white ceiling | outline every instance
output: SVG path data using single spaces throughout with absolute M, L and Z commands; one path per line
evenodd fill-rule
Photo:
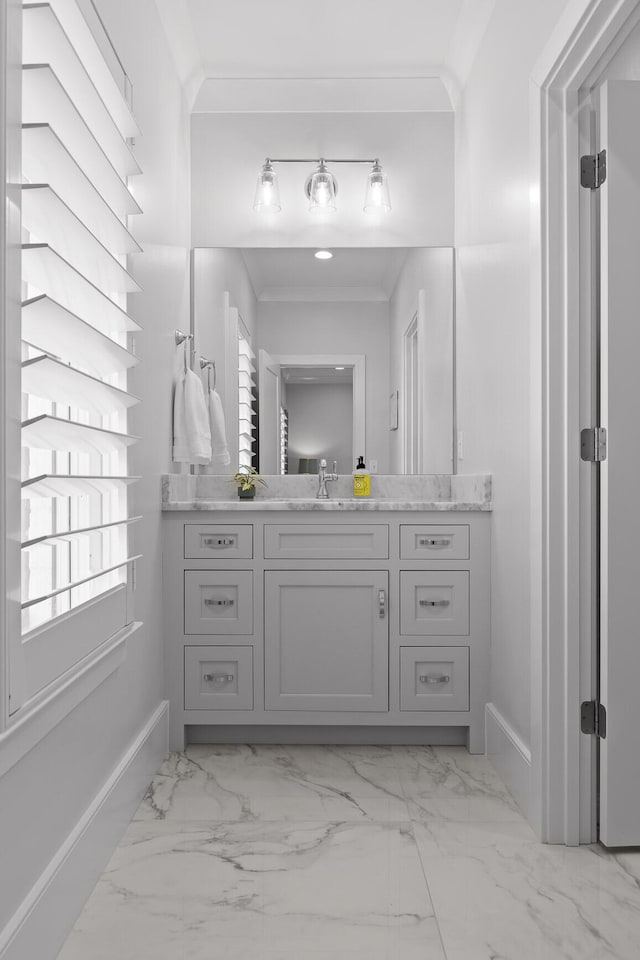
M 247 77 L 313 77 L 422 76 L 440 72 L 454 39 L 463 0 L 326 0 L 321 3 L 314 0 L 244 0 L 186 0 L 196 39 L 196 44 L 206 76 Z
M 223 99 L 228 95 L 233 101 L 235 110 L 292 109 L 278 104 L 280 96 L 294 100 L 299 111 L 299 91 L 281 93 L 277 84 L 287 80 L 343 80 L 358 78 L 416 79 L 424 85 L 407 99 L 426 104 L 417 109 L 442 109 L 443 91 L 436 81 L 443 82 L 451 95 L 463 85 L 497 0 L 323 0 L 322 4 L 314 0 L 207 0 L 155 0 L 188 100 L 192 105 L 201 89 L 203 97 L 199 110 L 231 109 Z M 277 82 L 271 92 L 253 87 L 205 85 L 211 78 L 231 80 L 269 79 Z M 311 102 L 303 109 L 332 111 L 335 95 L 330 89 L 326 107 L 318 104 L 318 91 L 309 86 L 303 96 Z M 348 96 L 358 99 L 361 95 L 352 89 Z M 266 98 L 267 106 L 258 106 Z M 389 96 L 398 97 L 393 89 Z
M 332 260 L 319 260 L 314 257 L 315 248 L 252 248 L 242 252 L 256 297 L 261 301 L 288 300 L 304 301 L 309 300 L 341 301 L 348 300 L 388 300 L 393 292 L 400 271 L 409 252 L 408 248 L 334 248 Z

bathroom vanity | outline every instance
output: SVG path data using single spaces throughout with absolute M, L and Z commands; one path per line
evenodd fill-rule
M 297 727 L 296 738 L 319 728 L 395 728 L 396 738 L 425 742 L 466 743 L 472 753 L 484 752 L 484 706 L 487 701 L 490 627 L 490 479 L 486 477 L 388 478 L 414 491 L 399 497 L 380 496 L 385 478 L 373 478 L 379 494 L 363 500 L 341 495 L 340 482 L 333 498 L 322 502 L 310 496 L 276 496 L 278 485 L 291 478 L 269 478 L 273 494 L 250 502 L 230 499 L 221 477 L 164 477 L 164 590 L 172 749 L 183 749 L 187 726 L 190 739 L 251 737 L 250 727 L 272 728 L 273 740 L 282 741 L 281 726 Z M 312 478 L 299 478 L 296 492 Z M 270 733 L 254 730 L 262 739 Z

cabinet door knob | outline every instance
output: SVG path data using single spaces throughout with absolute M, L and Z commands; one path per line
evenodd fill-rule
M 209 674 L 204 674 L 203 679 L 208 682 L 223 683 L 230 682 L 234 680 L 234 674 Z
M 386 615 L 386 594 L 385 590 L 379 590 L 378 596 L 378 600 L 379 618 L 384 619 Z
M 235 601 L 232 599 L 219 599 L 205 598 L 204 603 L 207 606 L 225 606 L 223 607 L 233 606 Z
M 431 537 L 427 538 L 419 538 L 419 545 L 424 546 L 432 547 L 439 546 L 448 546 L 451 542 L 451 538 L 436 538 Z
M 435 608 L 433 607 L 447 607 L 451 602 L 447 599 L 440 599 L 432 600 L 422 599 L 418 601 L 420 606 Z
M 420 675 L 419 679 L 421 683 L 430 684 L 444 684 L 450 682 L 450 675 Z

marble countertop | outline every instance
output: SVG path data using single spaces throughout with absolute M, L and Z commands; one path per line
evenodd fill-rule
M 340 498 L 324 500 L 296 498 L 284 499 L 257 498 L 253 501 L 236 498 L 227 500 L 217 499 L 196 499 L 181 501 L 170 501 L 163 503 L 163 511 L 243 511 L 247 512 L 278 511 L 344 512 L 349 511 L 399 511 L 412 512 L 447 511 L 492 511 L 491 501 L 414 500 L 386 498 L 354 498 L 350 499 Z
M 317 500 L 315 496 L 319 484 L 315 476 L 268 476 L 266 488 L 259 488 L 254 501 L 240 500 L 235 494 L 235 486 L 230 486 L 228 477 L 202 474 L 169 474 L 162 477 L 162 510 L 168 512 L 193 511 L 298 512 L 306 511 L 317 512 L 418 512 L 477 511 L 488 512 L 492 510 L 492 484 L 490 475 L 435 475 L 405 476 L 375 475 L 371 477 L 371 497 L 354 497 L 352 493 L 352 477 L 343 476 L 328 484 L 329 500 Z

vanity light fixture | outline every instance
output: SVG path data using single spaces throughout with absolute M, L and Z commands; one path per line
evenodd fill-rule
M 328 250 L 319 250 L 315 252 L 314 257 L 319 260 L 329 260 L 333 258 L 333 254 Z
M 325 161 L 321 159 L 315 172 L 307 178 L 304 189 L 309 201 L 309 211 L 315 210 L 335 212 L 336 208 L 335 200 L 338 188 L 335 178 L 327 169 Z
M 273 213 L 281 211 L 278 180 L 277 175 L 273 169 L 271 162 L 267 157 L 259 175 L 256 190 L 254 201 L 254 210 L 260 211 L 266 213 Z
M 267 213 L 279 212 L 281 208 L 277 175 L 273 168 L 273 164 L 294 163 L 317 164 L 316 168 L 307 178 L 304 185 L 304 191 L 309 201 L 309 211 L 335 212 L 338 187 L 337 180 L 328 168 L 326 164 L 350 163 L 369 164 L 371 168 L 368 174 L 364 208 L 364 212 L 388 212 L 391 208 L 388 180 L 378 159 L 328 159 L 266 158 L 259 175 L 254 202 L 254 210 Z
M 381 211 L 388 212 L 391 208 L 387 176 L 383 171 L 379 161 L 375 160 L 368 175 L 364 209 L 365 212 L 377 212 Z

